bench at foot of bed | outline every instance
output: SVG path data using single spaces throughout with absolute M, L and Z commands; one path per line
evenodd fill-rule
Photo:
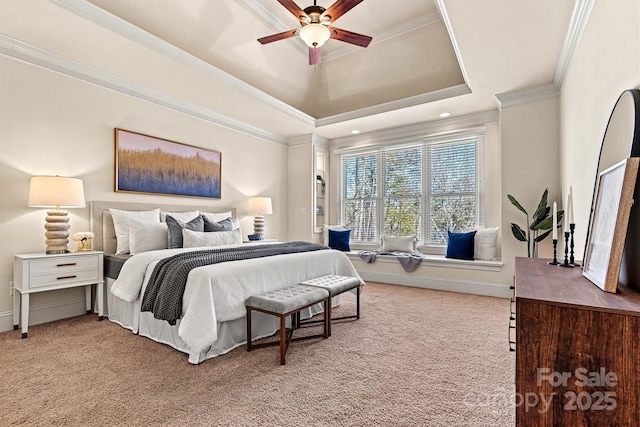
M 324 304 L 324 329 L 323 334 L 298 338 L 293 340 L 321 337 L 325 338 L 329 337 L 329 319 L 328 308 L 330 304 L 329 292 L 325 289 L 317 287 L 298 284 L 252 296 L 245 301 L 247 313 L 247 351 L 257 348 L 280 344 L 280 364 L 285 365 L 285 357 L 289 343 L 292 339 L 293 327 L 299 323 L 299 311 L 321 302 Z M 280 317 L 280 327 L 279 342 L 273 342 L 257 344 L 252 344 L 251 331 L 251 316 L 253 310 Z M 286 329 L 285 322 L 287 316 L 291 316 L 292 329 Z

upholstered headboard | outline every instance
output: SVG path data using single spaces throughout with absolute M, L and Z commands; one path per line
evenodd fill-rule
M 236 209 L 232 208 L 205 206 L 179 205 L 148 203 L 120 202 L 115 201 L 90 201 L 90 217 L 91 231 L 95 234 L 94 244 L 94 248 L 98 250 L 102 250 L 107 254 L 112 254 L 116 252 L 116 235 L 112 217 L 109 211 L 110 208 L 134 211 L 141 211 L 159 208 L 162 210 L 170 212 L 184 212 L 198 210 L 205 212 L 224 212 L 231 211 L 234 218 L 236 217 Z

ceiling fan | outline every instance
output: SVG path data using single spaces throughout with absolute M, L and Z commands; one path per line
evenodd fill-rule
M 372 40 L 372 37 L 337 28 L 331 25 L 335 21 L 364 0 L 337 0 L 327 9 L 321 6 L 317 6 L 315 0 L 313 5 L 308 7 L 303 10 L 295 4 L 293 0 L 277 0 L 300 21 L 302 28 L 291 30 L 257 39 L 262 45 L 289 38 L 299 35 L 304 42 L 309 46 L 309 64 L 313 65 L 321 63 L 321 46 L 330 38 L 363 47 L 367 47 Z

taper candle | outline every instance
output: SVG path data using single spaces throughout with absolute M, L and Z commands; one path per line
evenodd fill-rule
M 568 207 L 569 211 L 569 215 L 568 220 L 569 224 L 575 224 L 574 217 L 573 199 L 572 190 L 572 186 L 570 186 L 569 193 L 569 203 Z
M 553 204 L 553 225 L 552 238 L 553 240 L 557 240 L 557 204 L 555 201 Z

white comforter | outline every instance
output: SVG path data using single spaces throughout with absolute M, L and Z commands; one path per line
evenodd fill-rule
M 200 353 L 206 351 L 217 338 L 217 323 L 237 319 L 245 316 L 246 312 L 244 303 L 247 297 L 313 278 L 329 274 L 335 274 L 361 278 L 348 258 L 344 253 L 334 250 L 315 251 L 220 263 L 194 269 L 189 274 L 183 298 L 182 317 L 177 323 L 178 334 L 189 347 L 189 361 L 197 359 Z M 185 251 L 200 250 L 204 248 L 192 248 L 151 251 L 135 255 L 126 262 L 111 290 L 116 297 L 129 302 L 133 302 L 142 298 L 147 283 L 154 267 L 160 259 Z

